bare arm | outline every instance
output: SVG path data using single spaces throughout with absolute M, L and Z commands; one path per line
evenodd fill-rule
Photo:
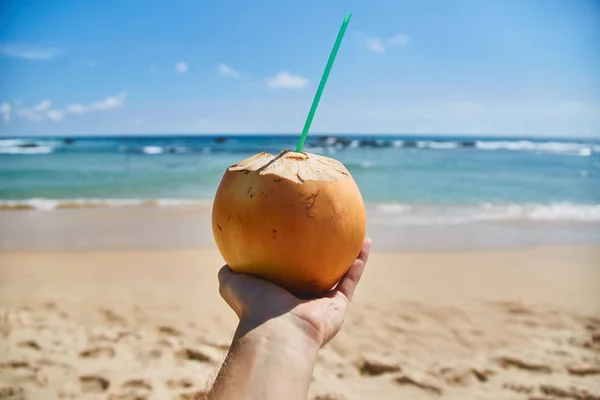
M 228 267 L 224 267 L 219 273 L 221 295 L 241 319 L 227 357 L 208 396 L 209 400 L 233 400 L 276 399 L 303 400 L 307 398 L 318 350 L 335 336 L 340 329 L 351 298 L 368 259 L 371 243 L 367 239 L 358 258 L 334 290 L 320 299 L 304 300 L 298 299 L 280 287 L 269 282 L 247 275 L 233 273 Z

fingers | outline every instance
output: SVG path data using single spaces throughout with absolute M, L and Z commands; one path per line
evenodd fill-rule
M 350 301 L 354 293 L 354 291 L 361 277 L 369 257 L 370 250 L 372 244 L 371 240 L 367 238 L 364 243 L 361 251 L 357 259 L 352 266 L 340 281 L 336 289 L 345 296 L 348 301 Z
M 226 302 L 236 313 L 239 317 L 241 314 L 241 305 L 239 297 L 238 299 L 237 291 L 235 286 L 236 274 L 226 265 L 220 269 L 218 273 L 219 287 L 219 292 L 221 296 Z

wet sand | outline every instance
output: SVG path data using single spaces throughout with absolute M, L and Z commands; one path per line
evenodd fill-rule
M 22 210 L 0 210 L 0 251 L 47 250 L 51 251 L 96 250 L 165 249 L 212 248 L 214 241 L 211 229 L 211 204 L 189 206 L 146 206 L 101 208 L 77 208 L 48 211 Z M 600 222 L 524 221 L 491 221 L 461 224 L 439 224 L 427 225 L 398 223 L 399 216 L 368 206 L 368 233 L 380 250 L 405 251 L 458 251 L 523 248 L 556 245 L 585 245 L 600 246 Z

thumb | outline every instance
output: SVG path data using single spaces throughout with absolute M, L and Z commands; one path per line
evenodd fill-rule
M 241 317 L 242 309 L 241 302 L 238 293 L 240 292 L 237 289 L 239 277 L 226 265 L 218 271 L 219 289 L 220 295 L 239 317 Z

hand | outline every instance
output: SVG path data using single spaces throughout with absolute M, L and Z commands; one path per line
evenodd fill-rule
M 219 271 L 220 293 L 223 298 L 239 317 L 240 321 L 237 336 L 242 336 L 260 326 L 267 323 L 287 328 L 291 327 L 299 329 L 302 333 L 307 335 L 319 348 L 326 344 L 339 332 L 356 286 L 363 272 L 369 256 L 371 245 L 370 239 L 366 239 L 358 258 L 347 272 L 341 279 L 335 288 L 320 298 L 306 300 L 297 298 L 285 289 L 271 282 L 245 274 L 236 274 L 226 265 Z

